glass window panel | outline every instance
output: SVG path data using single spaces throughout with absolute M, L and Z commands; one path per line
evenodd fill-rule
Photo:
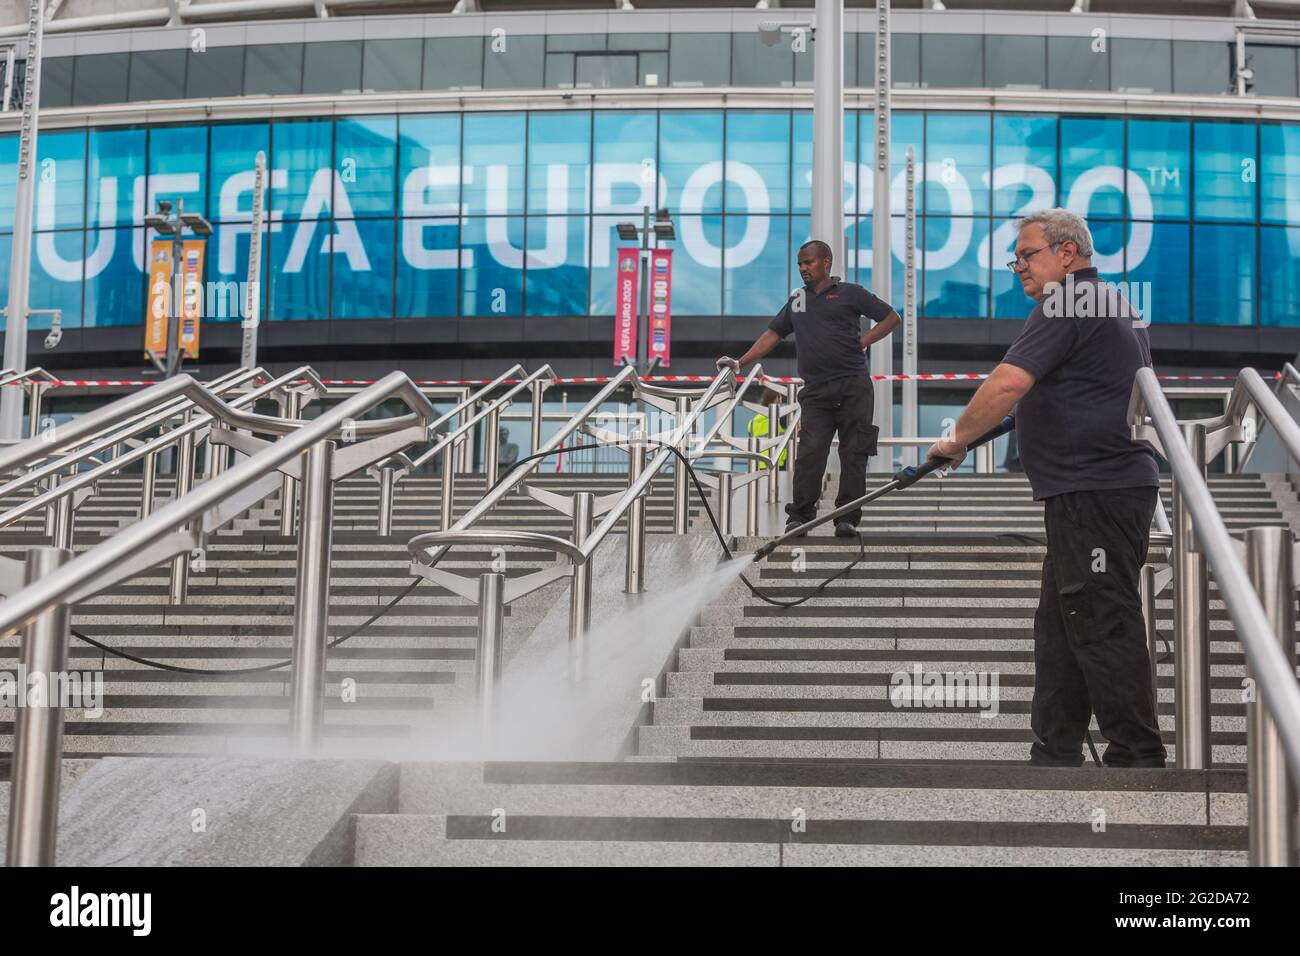
M 1062 90 L 1110 90 L 1109 47 L 1100 47 L 1092 37 L 1048 37 L 1048 88 Z
M 182 49 L 168 50 L 139 51 L 131 54 L 130 74 L 127 98 L 132 101 L 162 100 L 183 98 L 185 94 L 186 51 Z
M 427 217 L 457 217 L 460 212 L 460 139 L 461 117 L 457 114 L 399 117 L 401 210 L 403 215 Z
M 332 124 L 328 119 L 297 120 L 272 123 L 272 167 L 277 171 L 284 170 L 283 186 L 273 180 L 270 195 L 270 209 L 288 218 L 328 216 L 332 197 Z
M 1251 226 L 1198 224 L 1194 228 L 1192 264 L 1193 300 L 1193 322 L 1203 325 L 1252 325 L 1254 321 L 1254 300 L 1256 271 L 1254 230 Z
M 1124 136 L 1123 121 L 1118 119 L 1062 118 L 1060 123 L 1061 167 L 1060 195 L 1063 206 L 1086 217 L 1122 215 L 1124 204 L 1123 148 Z
M 484 113 L 464 115 L 464 163 L 468 170 L 468 177 L 463 187 L 463 201 L 471 214 L 515 214 L 524 212 L 525 164 L 525 113 Z
M 179 200 L 183 200 L 188 211 L 207 215 L 209 211 L 202 206 L 206 195 L 205 180 L 208 140 L 208 128 L 204 126 L 175 126 L 149 129 L 149 183 L 148 187 L 150 211 L 155 211 L 157 198 L 170 199 L 174 204 Z
M 925 205 L 925 191 L 922 181 L 925 171 L 926 153 L 923 142 L 924 136 L 924 114 L 917 112 L 894 112 L 891 118 L 891 163 L 890 167 L 891 191 L 891 215 L 904 216 L 906 200 L 904 187 L 906 176 L 906 154 L 908 146 L 913 147 L 917 166 L 917 216 L 922 215 Z M 859 197 L 859 208 L 868 211 L 873 210 L 874 196 L 872 190 L 865 183 L 865 179 L 873 156 L 863 156 L 863 164 L 868 168 L 861 171 L 864 180 L 864 185 Z M 861 135 L 863 144 L 874 142 L 874 113 L 863 110 L 861 114 Z
M 712 213 L 721 211 L 723 198 L 722 170 L 723 117 L 721 111 L 662 111 L 660 118 L 660 171 L 667 188 L 667 206 L 676 213 Z
M 993 213 L 1004 215 L 1023 215 L 1029 212 L 1051 208 L 1056 205 L 1057 160 L 1057 120 L 1056 116 L 993 114 Z
M 145 304 L 145 282 L 144 273 L 138 263 L 142 260 L 133 247 L 136 242 L 143 242 L 143 237 L 130 227 L 92 232 L 87 239 L 99 249 L 112 249 L 111 254 L 99 259 L 92 257 L 86 268 L 83 327 L 138 325 L 143 323 Z
M 1265 228 L 1260 229 L 1261 263 L 1260 324 L 1266 326 L 1300 326 L 1300 272 L 1300 228 Z
M 498 38 L 484 37 L 484 57 L 483 88 L 488 89 L 538 89 L 543 87 L 544 37 L 504 35 Z
M 1005 263 L 1012 259 L 1019 232 L 1016 219 L 995 219 L 990 244 L 990 260 L 992 276 L 992 317 L 1002 319 L 1026 319 L 1036 303 L 1027 296 L 1017 276 L 1005 267 Z
M 79 56 L 74 77 L 72 105 L 93 105 L 124 102 L 127 98 L 130 54 L 125 52 Z
M 986 179 L 990 166 L 990 115 L 985 113 L 932 113 L 926 116 L 926 169 L 925 210 L 927 214 L 962 215 L 989 213 L 989 190 Z
M 216 47 L 212 46 L 201 52 L 187 51 L 186 79 L 185 98 L 201 99 L 241 95 L 244 91 L 245 63 L 245 47 L 241 45 Z
M 302 93 L 331 93 L 360 91 L 362 66 L 363 46 L 360 40 L 317 42 L 305 44 L 302 85 Z
M 591 140 L 591 113 L 582 111 L 573 113 L 533 112 L 528 115 L 528 212 L 533 213 L 581 213 L 587 210 L 587 184 L 590 170 Z
M 19 139 L 17 134 L 0 135 L 0 233 L 13 231 L 17 182 L 17 166 Z
M 144 129 L 92 129 L 89 133 L 88 162 L 88 191 L 87 216 L 89 225 L 98 227 L 134 225 L 134 190 L 137 179 L 145 174 L 145 156 L 146 134 Z
M 669 48 L 669 33 L 620 33 L 616 32 L 608 34 L 607 43 L 609 50 L 657 51 L 667 52 Z
M 921 226 L 923 232 L 922 281 L 924 290 L 918 290 L 923 297 L 922 315 L 928 317 L 982 318 L 988 315 L 989 269 L 980 263 L 977 251 L 988 235 L 989 225 L 986 219 L 927 217 Z
M 1264 124 L 1260 126 L 1261 148 L 1261 219 L 1265 222 L 1300 226 L 1300 126 L 1291 124 Z
M 1172 88 L 1172 48 L 1169 40 L 1154 39 L 1111 38 L 1111 77 L 1113 89 L 1122 92 L 1150 93 L 1170 92 Z
M 731 33 L 732 84 L 736 86 L 791 86 L 793 81 L 793 54 L 792 50 L 793 34 L 783 33 L 778 43 L 770 47 L 762 43 L 758 31 Z M 717 50 L 711 50 L 708 55 L 717 56 Z
M 38 232 L 34 236 L 29 292 L 29 308 L 33 310 L 58 309 L 62 311 L 61 323 L 65 329 L 78 328 L 81 324 L 81 301 L 84 247 L 84 233 L 79 230 L 52 233 Z M 52 321 L 48 312 L 30 315 L 29 329 L 49 329 Z
M 1190 157 L 1190 126 L 1189 122 L 1170 120 L 1130 120 L 1128 127 L 1128 167 L 1132 175 L 1129 181 L 1129 215 L 1137 219 L 1166 218 L 1187 219 L 1190 214 L 1191 178 Z
M 1254 73 L 1252 92 L 1258 96 L 1297 97 L 1297 52 L 1296 47 L 1247 45 L 1247 63 Z M 41 81 L 44 85 L 44 74 Z
M 212 284 L 209 288 L 209 305 L 205 306 L 204 322 L 235 322 L 240 320 L 246 312 L 249 244 L 251 229 L 245 222 L 214 223 L 213 237 L 209 240 L 205 264 L 206 276 Z M 259 314 L 265 318 L 268 290 L 268 239 L 264 236 L 260 267 Z M 276 230 L 277 241 L 284 233 Z
M 1039 36 L 1010 36 L 990 35 L 985 38 L 984 54 L 985 82 L 988 87 L 1016 89 L 1043 89 L 1046 85 L 1046 38 Z
M 61 107 L 71 105 L 75 58 L 71 56 L 42 58 L 40 82 L 40 107 L 45 108 Z
M 402 91 L 417 90 L 421 88 L 421 73 L 423 54 L 423 39 L 417 37 L 409 39 L 365 40 L 362 78 L 362 88 L 366 90 L 383 91 Z
M 481 44 L 460 38 L 431 38 L 425 38 L 422 84 L 424 89 L 437 90 L 472 90 L 482 88 L 483 66 L 483 49 Z
M 1195 218 L 1210 220 L 1251 220 L 1255 219 L 1256 163 L 1256 129 L 1255 124 L 1196 122 L 1194 134 L 1195 191 Z
M 10 264 L 12 253 L 12 233 L 0 233 L 0 301 L 8 302 Z M 0 312 L 0 331 L 6 327 L 6 315 Z
M 262 44 L 250 45 L 245 48 L 244 71 L 244 95 L 271 94 L 301 94 L 304 53 L 302 43 L 286 43 L 282 44 Z
M 891 78 L 894 86 L 902 88 L 918 88 L 921 82 L 920 69 L 920 34 L 892 34 L 891 39 Z M 860 34 L 859 49 L 859 85 L 870 88 L 876 84 L 874 75 L 876 58 L 875 49 L 875 33 Z
M 589 315 L 613 316 L 616 279 L 617 248 L 635 244 L 621 241 L 617 236 L 615 224 L 622 217 L 606 216 L 595 216 L 590 219 L 589 224 L 593 254 L 590 272 Z M 676 277 L 674 276 L 674 299 L 673 308 L 676 313 Z M 673 258 L 683 257 L 685 253 L 678 250 Z M 676 222 L 680 237 L 680 221 Z
M 568 53 L 547 53 L 545 64 L 545 84 L 547 88 L 571 88 L 574 83 L 574 54 Z
M 794 85 L 801 87 L 808 87 L 812 85 L 814 74 L 815 44 L 807 42 L 800 48 L 792 47 L 794 66 Z M 848 85 L 848 80 L 853 74 L 849 72 L 849 65 L 846 58 L 843 65 L 844 69 L 845 84 Z
M 524 219 L 520 217 L 472 217 L 464 220 L 462 228 L 462 255 L 472 256 L 472 264 L 463 270 L 461 276 L 461 314 L 466 316 L 521 315 L 523 310 L 523 276 Z
M 319 320 L 328 318 L 330 294 L 331 223 L 327 221 L 306 220 L 284 223 L 281 230 L 272 234 L 267 243 L 271 267 L 269 278 L 269 319 L 274 320 Z
M 640 53 L 638 57 L 638 83 L 643 86 L 660 86 L 668 84 L 668 53 Z
M 398 224 L 402 254 L 397 257 L 396 314 L 398 318 L 415 318 L 456 315 L 457 309 L 459 220 L 450 218 L 403 220 Z
M 1234 83 L 1232 71 L 1233 55 L 1233 46 L 1226 42 L 1180 41 L 1176 39 L 1173 43 L 1173 91 L 1177 93 L 1196 94 L 1220 94 L 1229 92 Z
M 41 132 L 37 139 L 37 161 L 34 173 L 36 177 L 35 218 L 36 228 L 41 230 L 75 228 L 84 225 L 86 146 L 86 132 L 82 130 Z
M 393 263 L 391 253 L 394 242 L 394 223 L 391 219 L 339 222 L 332 241 L 335 253 L 332 257 L 332 317 L 339 319 L 391 318 L 393 312 Z
M 589 34 L 553 34 L 546 37 L 546 46 L 547 52 L 605 51 L 606 47 L 606 35 L 602 33 L 591 33 Z
M 1093 219 L 1087 223 L 1092 236 L 1094 248 L 1093 265 L 1104 280 L 1115 283 L 1123 281 L 1125 274 L 1125 257 L 1127 248 L 1134 248 L 1139 244 L 1126 234 L 1125 224 L 1121 220 L 1109 219 Z M 1145 229 L 1145 224 L 1139 224 L 1138 228 Z
M 725 218 L 726 247 L 723 253 L 724 313 L 728 315 L 744 315 L 765 316 L 774 314 L 783 304 L 789 293 L 786 283 L 789 258 L 789 220 L 786 216 L 732 215 Z
M 574 84 L 576 88 L 628 87 L 637 85 L 637 56 L 631 53 L 621 54 L 578 54 L 575 58 L 575 73 Z
M 588 271 L 585 264 L 586 222 L 582 216 L 534 216 L 527 219 L 525 269 L 527 316 L 575 316 L 587 314 Z
M 809 212 L 811 208 L 812 180 L 812 116 L 810 111 L 795 111 L 793 115 L 793 140 L 791 180 L 791 206 L 796 212 Z M 858 112 L 846 110 L 844 116 L 844 158 L 845 162 L 844 205 L 846 218 L 852 219 L 858 208 L 857 194 L 859 175 L 863 178 L 864 187 L 869 192 L 872 187 L 869 167 L 858 170 Z
M 933 34 L 921 34 L 921 86 L 931 88 L 984 87 L 983 72 L 983 35 Z
M 720 315 L 723 241 L 722 217 L 718 215 L 675 215 L 679 240 L 673 257 L 672 310 L 675 315 Z
M 730 82 L 730 35 L 726 33 L 673 33 L 670 37 L 670 53 L 669 57 L 670 83 L 674 86 L 727 86 Z
M 337 187 L 344 194 L 335 196 L 335 215 L 346 216 L 349 208 L 355 216 L 394 216 L 394 185 L 396 165 L 397 119 L 393 116 L 342 117 L 336 121 L 335 138 L 335 168 L 338 173 Z
M 726 160 L 727 168 L 726 209 L 730 212 L 770 212 L 783 213 L 789 211 L 790 149 L 790 115 L 788 111 L 734 111 L 728 111 L 726 118 Z
M 613 268 L 614 226 L 620 220 L 639 220 L 644 206 L 658 207 L 665 194 L 656 188 L 656 156 L 657 114 L 653 111 L 597 111 L 594 116 L 592 190 L 592 209 L 600 216 L 592 224 L 591 264 L 594 276 Z M 593 308 L 600 283 L 593 283 Z
M 249 123 L 245 124 L 216 124 L 211 127 L 210 165 L 211 176 L 207 210 L 212 220 L 248 220 L 251 215 L 255 165 L 257 151 L 264 151 L 270 160 L 270 129 L 267 123 Z M 265 188 L 269 190 L 271 172 L 268 164 Z M 267 208 L 264 192 L 264 210 Z
M 1154 324 L 1186 324 L 1191 320 L 1190 303 L 1191 278 L 1190 271 L 1190 228 L 1185 223 L 1130 224 L 1128 245 L 1126 252 L 1128 281 L 1130 285 L 1129 297 L 1143 318 Z

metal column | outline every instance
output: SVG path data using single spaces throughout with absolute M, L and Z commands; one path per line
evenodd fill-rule
M 294 533 L 297 492 L 297 481 L 287 474 L 282 476 L 281 490 L 280 535 L 290 536 Z M 302 392 L 290 391 L 284 397 L 285 419 L 300 419 L 304 402 Z
M 832 250 L 833 266 L 843 275 L 848 275 L 845 254 L 843 200 L 844 165 L 843 28 L 843 0 L 816 0 L 814 22 L 816 50 L 814 69 L 812 211 L 812 237 L 826 242 Z
M 592 561 L 588 560 L 574 564 L 571 584 L 569 630 L 569 674 L 572 681 L 586 680 L 587 660 L 586 633 L 590 625 Z M 581 546 L 590 534 L 593 527 L 595 496 L 590 491 L 574 494 L 573 503 L 573 540 L 576 545 Z
M 769 452 L 769 474 L 767 499 L 769 504 L 777 504 L 779 500 L 779 463 L 780 455 L 776 447 L 772 447 Z M 778 443 L 780 438 L 780 406 L 772 403 L 768 408 L 768 441 Z
M 541 439 L 544 407 L 544 393 L 547 386 L 546 382 L 538 380 L 531 383 L 530 388 L 531 396 L 530 419 L 530 453 L 537 453 L 541 447 L 542 437 Z
M 51 532 L 51 544 L 54 548 L 72 551 L 75 531 L 75 492 L 62 496 L 50 506 L 53 514 Z M 58 488 L 60 476 L 56 474 L 52 478 L 52 488 Z
M 892 300 L 891 210 L 890 200 L 891 110 L 890 39 L 890 0 L 877 0 L 876 9 L 875 78 L 875 115 L 873 173 L 872 292 L 887 303 Z M 893 381 L 876 379 L 874 383 L 874 416 L 882 440 L 893 436 Z M 870 349 L 870 370 L 873 376 L 886 376 L 892 374 L 892 334 L 872 345 Z
M 639 495 L 629 507 L 627 515 L 627 530 L 625 592 L 636 595 L 644 590 L 644 561 L 646 498 L 646 494 Z M 646 461 L 645 433 L 639 431 L 631 433 L 629 449 L 629 486 L 634 485 L 644 472 Z
M 13 770 L 9 811 L 6 860 L 8 867 L 54 866 L 55 859 L 64 714 L 57 701 L 50 698 L 43 707 L 18 706 L 15 720 Z M 47 688 L 54 684 L 48 677 L 67 670 L 68 608 L 59 603 L 24 629 L 21 659 L 29 674 L 41 673 L 47 676 Z M 36 546 L 27 551 L 24 584 L 31 584 L 54 571 L 72 557 L 68 550 Z
M 504 631 L 504 594 L 505 576 L 500 573 L 483 573 L 479 579 L 478 606 L 478 642 L 475 668 L 480 742 L 485 747 L 491 745 L 496 731 L 499 715 L 498 691 L 503 657 Z
M 142 481 L 140 518 L 142 519 L 152 514 L 156 493 L 156 481 L 157 459 L 156 452 L 150 451 L 142 458 Z
M 380 466 L 379 471 L 378 531 L 381 536 L 388 536 L 392 534 L 395 476 L 394 469 Z
M 458 442 L 452 440 L 439 455 L 441 464 L 439 492 L 439 530 L 446 531 L 452 526 L 454 514 L 454 488 L 456 449 Z
M 730 535 L 733 529 L 732 510 L 732 501 L 734 477 L 729 460 L 726 470 L 718 473 L 717 478 L 718 502 L 718 518 L 720 530 L 723 535 Z
M 906 154 L 906 171 L 904 273 L 904 299 L 902 371 L 904 375 L 915 376 L 918 371 L 918 344 L 916 278 L 916 254 L 915 149 L 909 145 Z M 918 381 L 913 377 L 902 382 L 902 428 L 904 438 L 915 439 L 919 437 L 919 420 Z M 916 465 L 918 452 L 916 446 L 908 445 L 902 449 L 902 465 L 909 466 Z
M 1276 726 L 1262 701 L 1256 698 L 1247 702 L 1247 737 L 1249 862 L 1251 866 L 1296 866 L 1296 789 L 1287 769 L 1286 758 Z M 1294 537 L 1288 528 L 1275 526 L 1249 528 L 1245 534 L 1247 570 L 1287 661 L 1294 670 L 1295 658 L 1296 595 L 1293 563 Z
M 296 755 L 309 755 L 319 748 L 323 725 L 325 672 L 328 635 L 332 533 L 332 471 L 335 442 L 322 441 L 304 453 L 302 468 L 302 518 L 299 532 L 290 706 L 290 745 Z
M 496 482 L 498 477 L 500 444 L 499 439 L 499 429 L 500 405 L 494 405 L 484 418 L 484 468 L 486 483 L 485 488 L 490 489 Z
M 1174 636 L 1175 728 L 1176 766 L 1180 769 L 1208 769 L 1212 762 L 1209 701 L 1210 695 L 1208 582 L 1205 556 L 1198 552 L 1191 514 L 1176 480 L 1173 484 L 1173 508 Z M 1182 425 L 1183 435 L 1194 461 L 1203 469 L 1206 432 L 1203 424 L 1187 423 Z
M 746 534 L 752 537 L 758 535 L 758 529 L 760 505 L 760 484 L 764 479 L 758 478 L 750 480 L 746 489 Z M 760 440 L 758 437 L 749 437 L 747 452 L 757 455 Z M 748 460 L 748 471 L 752 473 L 760 470 L 760 462 L 751 456 Z

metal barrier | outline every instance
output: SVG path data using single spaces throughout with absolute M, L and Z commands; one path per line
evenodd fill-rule
M 16 387 L 20 382 L 26 394 L 28 413 L 28 437 L 33 437 L 38 434 L 43 393 L 57 380 L 53 375 L 42 368 L 38 367 L 19 373 L 7 368 L 0 372 L 0 387 Z
M 1242 438 L 1241 420 L 1252 404 L 1277 432 L 1292 456 L 1300 461 L 1300 428 L 1253 369 L 1242 369 L 1224 415 L 1216 419 L 1178 423 L 1152 369 L 1139 370 L 1128 412 L 1134 439 L 1149 442 L 1168 462 L 1173 475 L 1175 513 L 1173 523 L 1176 760 L 1178 768 L 1199 769 L 1211 766 L 1208 603 L 1205 565 L 1212 571 L 1246 656 L 1250 680 L 1244 687 L 1248 708 L 1248 764 L 1251 862 L 1260 865 L 1296 865 L 1295 795 L 1300 779 L 1300 687 L 1296 679 L 1294 624 L 1294 535 L 1282 528 L 1249 528 L 1244 545 L 1231 538 L 1209 492 L 1203 471 L 1212 449 Z
M 569 672 L 572 680 L 585 680 L 587 651 L 585 639 L 590 616 L 592 555 L 624 515 L 629 515 L 626 578 L 629 593 L 642 591 L 644 567 L 644 508 L 638 507 L 657 473 L 675 456 L 672 448 L 703 450 L 722 427 L 743 392 L 730 369 L 721 370 L 705 389 L 673 390 L 642 384 L 628 365 L 537 450 L 538 455 L 555 450 L 590 419 L 608 397 L 625 384 L 633 384 L 638 399 L 654 407 L 674 410 L 676 426 L 670 435 L 661 434 L 643 442 L 639 431 L 634 441 L 596 427 L 589 430 L 627 445 L 631 457 L 628 489 L 598 498 L 588 491 L 565 497 L 535 486 L 524 486 L 526 494 L 572 518 L 572 540 L 539 532 L 475 529 L 473 523 L 526 480 L 542 462 L 540 456 L 521 463 L 450 528 L 417 536 L 408 543 L 413 572 L 478 605 L 480 623 L 476 678 L 478 719 L 482 733 L 490 740 L 496 721 L 496 685 L 500 677 L 502 624 L 506 604 L 561 578 L 570 577 Z M 510 580 L 498 574 L 485 574 L 474 580 L 434 566 L 453 546 L 465 544 L 527 547 L 550 551 L 569 560 Z M 702 438 L 691 443 L 691 435 L 705 410 L 727 400 L 724 387 L 735 393 L 726 410 Z M 675 468 L 674 526 L 684 532 L 686 468 Z M 661 437 L 672 447 L 661 447 L 648 462 L 644 458 Z M 755 368 L 744 384 L 752 382 L 760 370 Z

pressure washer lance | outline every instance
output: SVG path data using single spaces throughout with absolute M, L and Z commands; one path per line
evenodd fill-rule
M 942 458 L 930 458 L 921 465 L 904 467 L 889 481 L 863 496 L 835 509 L 831 512 L 803 524 L 766 543 L 755 552 L 754 561 L 760 561 L 771 555 L 776 548 L 790 540 L 804 536 L 812 529 L 853 511 L 894 491 L 908 487 L 932 472 L 945 468 L 953 460 Z M 967 446 L 968 451 L 1010 432 L 1015 428 L 1014 415 L 1008 415 L 1000 423 Z

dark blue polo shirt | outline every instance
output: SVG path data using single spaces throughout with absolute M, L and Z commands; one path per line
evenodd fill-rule
M 1158 470 L 1154 454 L 1146 445 L 1132 441 L 1127 412 L 1137 370 L 1152 363 L 1146 327 L 1135 327 L 1136 311 L 1107 283 L 1101 280 L 1095 267 L 1072 272 L 1072 281 L 1036 305 L 1021 333 L 1002 360 L 1034 375 L 1035 385 L 1020 401 L 1015 416 L 1019 455 L 1037 501 L 1067 492 L 1158 486 Z
M 861 317 L 865 316 L 874 322 L 879 322 L 894 311 L 891 306 L 860 285 L 842 281 L 833 275 L 831 284 L 819 294 L 806 286 L 793 294 L 768 327 L 783 338 L 795 334 L 799 376 L 810 386 L 839 378 L 866 374 L 867 364 L 861 344 Z M 804 308 L 797 308 L 801 292 Z

